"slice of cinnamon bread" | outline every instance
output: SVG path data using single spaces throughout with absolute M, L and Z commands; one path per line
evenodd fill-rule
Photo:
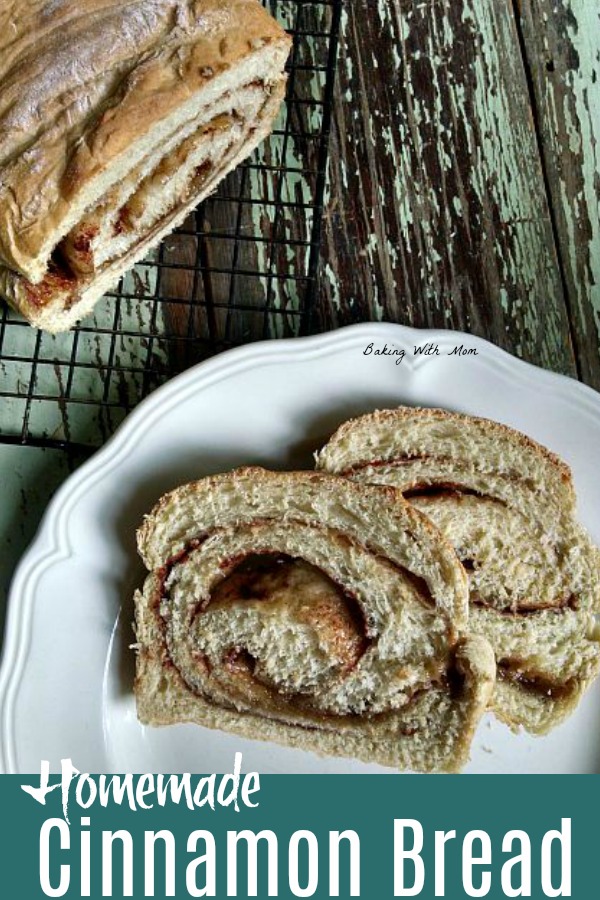
M 182 487 L 163 498 L 138 532 L 139 551 L 150 573 L 142 592 L 136 595 L 137 668 L 136 693 L 140 721 L 156 726 L 186 721 L 314 751 L 421 771 L 456 771 L 466 762 L 473 733 L 491 698 L 495 673 L 493 654 L 486 640 L 478 636 L 464 638 L 468 601 L 466 576 L 452 549 L 425 517 L 411 507 L 394 488 L 356 485 L 346 480 L 313 473 L 274 473 L 259 469 L 243 469 Z
M 470 579 L 470 633 L 484 635 L 493 646 L 499 669 L 494 704 L 497 715 L 513 726 L 541 734 L 560 722 L 574 707 L 600 669 L 600 636 L 595 618 L 600 609 L 600 554 L 576 519 L 576 499 L 570 470 L 558 457 L 520 433 L 492 421 L 430 409 L 399 408 L 367 415 L 343 424 L 317 456 L 317 469 L 349 478 L 356 483 L 392 485 L 432 520 L 454 547 Z

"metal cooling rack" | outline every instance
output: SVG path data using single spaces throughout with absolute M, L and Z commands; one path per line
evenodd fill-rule
M 272 136 L 251 159 L 225 180 L 215 196 L 202 205 L 156 252 L 125 276 L 118 289 L 98 304 L 95 313 L 69 334 L 53 336 L 34 330 L 0 302 L 0 442 L 68 449 L 99 446 L 109 437 L 129 411 L 152 390 L 186 368 L 229 347 L 259 339 L 300 335 L 312 331 L 326 179 L 327 155 L 342 0 L 264 0 L 273 13 L 295 38 L 289 66 L 288 98 Z

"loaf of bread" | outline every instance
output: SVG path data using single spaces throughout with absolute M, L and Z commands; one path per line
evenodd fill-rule
M 347 480 L 311 473 L 274 473 L 259 469 L 243 469 L 181 487 L 163 498 L 138 531 L 138 549 L 149 571 L 144 590 L 136 594 L 137 671 L 135 689 L 139 719 L 150 726 L 189 722 L 309 750 L 421 771 L 455 771 L 465 764 L 475 729 L 492 696 L 496 668 L 489 643 L 481 636 L 464 637 L 468 605 L 467 578 L 452 549 L 429 522 L 392 488 L 356 485 Z
M 496 713 L 510 725 L 543 734 L 562 720 L 573 708 L 600 668 L 600 636 L 595 617 L 600 610 L 600 554 L 575 518 L 576 499 L 570 470 L 558 457 L 521 434 L 494 422 L 433 409 L 403 408 L 371 414 L 342 425 L 317 457 L 317 468 L 365 484 L 393 485 L 431 520 L 454 546 L 470 581 L 470 633 L 484 635 L 494 647 L 498 669 L 494 703 Z
M 116 284 L 120 276 L 185 219 L 188 213 L 269 134 L 284 95 L 286 62 L 291 39 L 256 0 L 35 0 L 12 0 L 0 8 L 0 294 L 35 326 L 54 332 L 66 330 L 90 311 L 99 297 Z

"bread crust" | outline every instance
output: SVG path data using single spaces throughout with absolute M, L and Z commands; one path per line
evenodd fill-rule
M 407 407 L 399 407 L 395 409 L 381 410 L 348 420 L 339 427 L 330 438 L 326 446 L 315 455 L 317 469 L 342 474 L 340 464 L 334 461 L 334 456 L 348 436 L 359 428 L 365 433 L 374 433 L 380 428 L 396 427 L 401 428 L 417 416 L 423 421 L 429 422 L 442 421 L 476 427 L 491 440 L 497 439 L 516 445 L 523 453 L 532 454 L 545 463 L 551 476 L 563 485 L 566 493 L 571 495 L 573 502 L 575 497 L 571 469 L 559 456 L 521 432 L 490 419 L 452 412 L 437 408 Z M 352 467 L 357 467 L 362 462 L 369 462 L 368 458 L 363 460 L 353 460 Z
M 6 268 L 0 267 L 0 294 L 34 326 L 52 333 L 67 331 L 92 310 L 99 298 L 115 287 L 122 274 L 143 258 L 169 234 L 182 223 L 190 212 L 213 192 L 226 174 L 233 169 L 267 137 L 272 127 L 272 120 L 285 94 L 285 79 L 273 85 L 262 123 L 240 149 L 215 171 L 213 175 L 197 192 L 193 193 L 166 216 L 128 251 L 100 269 L 86 275 L 68 276 L 60 272 L 48 273 L 40 285 L 32 285 L 28 280 Z
M 342 481 L 324 473 L 298 471 L 294 472 L 273 472 L 257 466 L 245 466 L 228 473 L 222 473 L 192 482 L 175 489 L 162 497 L 144 520 L 137 532 L 137 543 L 138 551 L 148 570 L 152 571 L 163 565 L 165 560 L 181 551 L 186 541 L 197 535 L 193 534 L 181 535 L 159 534 L 159 525 L 162 519 L 169 516 L 170 510 L 175 510 L 186 498 L 209 497 L 219 491 L 222 486 L 234 482 L 252 485 L 258 495 L 269 490 L 275 484 L 284 489 L 288 486 L 292 490 L 302 487 L 324 497 L 333 492 L 343 491 L 346 496 L 360 502 L 365 498 L 365 487 L 347 480 Z M 446 572 L 460 594 L 466 591 L 466 578 L 450 543 L 445 540 L 428 518 L 417 511 L 404 499 L 402 492 L 390 485 L 377 485 L 375 494 L 399 526 L 420 535 L 427 535 L 432 544 L 438 544 L 441 555 L 448 561 Z M 199 502 L 199 517 L 194 529 L 201 534 L 203 530 L 203 508 Z M 456 607 L 453 615 L 462 626 L 462 615 L 460 607 Z
M 269 44 L 279 47 L 282 62 L 289 51 L 289 38 L 257 0 L 139 0 L 124 3 L 119 0 L 12 0 L 0 15 L 0 261 L 35 284 L 43 280 L 52 250 L 88 209 L 121 177 L 120 164 L 129 156 L 133 165 L 138 139 L 174 114 L 197 93 L 209 88 L 213 79 Z

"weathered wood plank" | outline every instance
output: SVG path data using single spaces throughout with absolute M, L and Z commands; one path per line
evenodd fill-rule
M 325 326 L 377 318 L 430 327 L 452 327 L 480 334 L 533 362 L 567 373 L 576 374 L 565 303 L 513 8 L 510 0 L 428 0 L 380 0 L 376 3 L 359 0 L 346 6 L 331 162 L 331 204 L 326 225 L 322 286 Z
M 600 4 L 595 0 L 521 0 L 521 24 L 524 46 L 535 96 L 538 125 L 573 327 L 573 337 L 581 378 L 600 389 Z

